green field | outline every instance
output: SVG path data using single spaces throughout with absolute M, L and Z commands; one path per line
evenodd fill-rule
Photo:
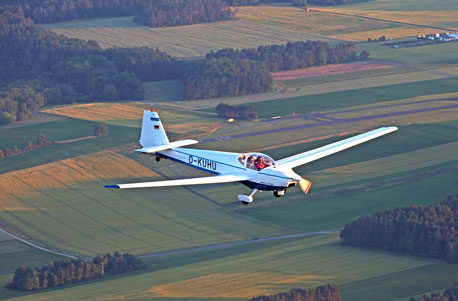
M 90 139 L 58 144 L 54 144 L 1 159 L 0 173 L 3 173 L 39 165 L 80 155 L 88 154 L 108 148 L 119 146 L 134 142 L 138 139 L 138 128 L 109 125 L 109 135 Z M 40 133 L 48 135 L 51 141 L 65 140 L 70 139 L 85 137 L 93 134 L 93 130 L 96 123 L 77 119 L 67 118 L 62 120 L 11 129 L 0 130 L 1 139 L 0 140 L 4 147 L 10 147 L 13 145 L 20 147 L 27 144 L 30 139 L 35 144 L 37 134 Z M 171 133 L 172 138 L 175 135 Z

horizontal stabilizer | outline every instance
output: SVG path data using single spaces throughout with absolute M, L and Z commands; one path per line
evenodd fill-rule
M 189 139 L 185 139 L 187 140 L 182 140 L 169 143 L 169 144 L 157 146 L 146 147 L 139 149 L 135 150 L 141 152 L 146 153 L 154 153 L 160 151 L 168 150 L 169 149 L 181 147 L 194 144 L 197 144 L 198 142 L 197 140 Z
M 174 180 L 158 181 L 152 182 L 132 183 L 126 184 L 106 185 L 105 188 L 127 189 L 134 188 L 144 188 L 157 187 L 180 186 L 206 184 L 227 183 L 245 181 L 250 179 L 247 175 L 239 174 L 230 174 L 226 175 L 221 175 L 206 177 L 194 178 Z

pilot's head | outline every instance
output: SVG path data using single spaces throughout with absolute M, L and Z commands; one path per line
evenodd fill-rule
M 260 157 L 259 156 L 258 161 L 262 163 L 263 161 L 264 163 L 264 158 L 262 157 Z

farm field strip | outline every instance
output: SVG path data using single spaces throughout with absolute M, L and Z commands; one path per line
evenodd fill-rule
M 299 79 L 303 78 L 319 76 L 353 72 L 357 72 L 369 70 L 390 68 L 395 67 L 401 66 L 401 64 L 374 60 L 369 60 L 371 61 L 366 61 L 350 63 L 340 64 L 332 64 L 324 66 L 316 67 L 311 67 L 286 71 L 273 72 L 272 75 L 275 81 L 281 81 Z
M 376 20 L 365 19 L 342 15 L 337 16 L 333 15 L 327 15 L 311 11 L 306 13 L 302 8 L 292 7 L 255 6 L 249 6 L 238 9 L 237 18 L 255 23 L 272 25 L 295 32 L 304 32 L 326 37 L 332 35 L 342 33 L 355 32 L 396 27 L 399 27 L 399 25 Z
M 349 9 L 345 7 L 329 8 L 323 7 L 325 8 L 312 8 L 313 12 L 332 14 L 340 16 L 344 16 L 367 19 L 377 21 L 392 23 L 398 25 L 403 25 L 419 27 L 432 31 L 442 30 L 445 31 L 450 31 L 457 30 L 458 28 L 444 28 L 441 24 L 453 23 L 457 21 L 456 14 L 457 10 L 449 9 L 451 10 L 419 11 L 396 11 L 392 10 L 388 11 L 378 10 L 367 10 Z
M 158 103 L 173 107 L 198 110 L 216 107 L 222 101 L 229 104 L 234 105 L 263 102 L 267 101 L 276 100 L 280 98 L 289 98 L 303 96 L 316 95 L 326 93 L 338 92 L 359 89 L 410 83 L 432 80 L 444 79 L 458 76 L 458 67 L 454 66 L 424 71 L 418 71 L 406 73 L 390 75 L 385 75 L 367 78 L 344 80 L 336 82 L 299 86 L 295 88 L 290 88 L 277 92 L 272 92 L 253 95 L 249 95 L 241 97 L 231 97 L 214 99 L 198 100 L 181 101 L 162 103 Z
M 76 105 L 59 107 L 45 110 L 43 112 L 45 113 L 92 121 L 128 119 L 142 119 L 142 109 L 146 107 L 147 105 L 136 103 L 122 103 L 124 104 L 116 103 L 91 103 L 89 104 L 80 104 Z

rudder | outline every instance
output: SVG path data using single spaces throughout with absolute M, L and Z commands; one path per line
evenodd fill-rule
M 146 147 L 168 145 L 169 141 L 165 131 L 160 120 L 158 113 L 151 110 L 144 110 L 142 125 L 140 141 L 139 141 L 142 147 Z

